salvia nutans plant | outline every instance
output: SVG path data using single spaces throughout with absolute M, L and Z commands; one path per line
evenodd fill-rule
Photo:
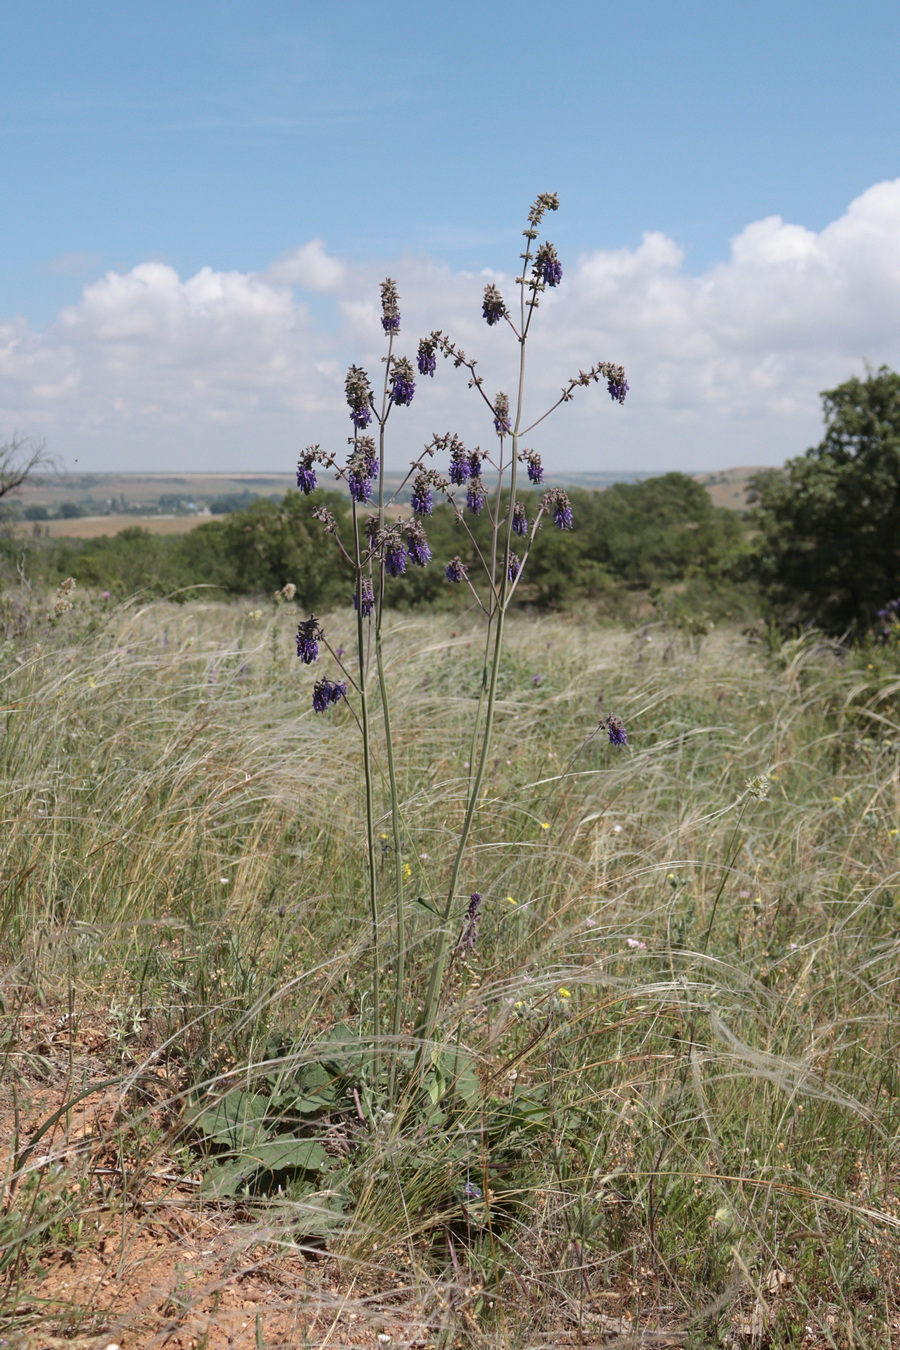
M 557 194 L 541 193 L 528 214 L 517 304 L 510 308 L 494 283 L 485 287 L 481 314 L 488 326 L 505 325 L 519 350 L 514 395 L 486 390 L 476 362 L 440 329 L 419 340 L 416 363 L 395 351 L 402 327 L 397 286 L 390 277 L 381 284 L 381 320 L 386 346 L 383 381 L 377 391 L 365 370 L 353 364 L 346 375 L 345 390 L 352 430 L 349 455 L 343 464 L 317 444 L 307 448 L 297 462 L 297 486 L 306 495 L 317 487 L 317 466 L 333 472 L 350 492 L 353 529 L 350 539 L 340 539 L 333 515 L 322 506 L 314 513 L 355 572 L 356 651 L 353 662 L 338 659 L 314 615 L 299 624 L 296 641 L 299 660 L 312 665 L 325 646 L 341 673 L 316 680 L 312 696 L 313 710 L 326 715 L 337 703 L 347 703 L 361 733 L 365 782 L 368 901 L 372 933 L 372 1057 L 377 1077 L 382 1043 L 379 933 L 381 914 L 377 863 L 383 852 L 376 844 L 377 811 L 372 733 L 372 699 L 381 703 L 391 818 L 396 955 L 391 1020 L 391 1044 L 400 1049 L 407 1003 L 407 937 L 405 915 L 402 814 L 392 732 L 392 708 L 382 649 L 382 623 L 391 601 L 391 581 L 410 568 L 433 564 L 426 526 L 436 497 L 448 503 L 469 539 L 478 565 L 471 569 L 458 556 L 442 561 L 448 585 L 467 587 L 484 618 L 485 640 L 480 692 L 472 721 L 465 809 L 444 898 L 432 911 L 438 920 L 428 984 L 410 1045 L 418 1047 L 416 1063 L 422 1067 L 438 1014 L 442 984 L 453 949 L 474 950 L 482 903 L 476 877 L 465 876 L 468 842 L 490 754 L 506 615 L 527 568 L 535 536 L 546 522 L 563 531 L 572 530 L 573 514 L 566 491 L 550 486 L 530 520 L 516 493 L 524 475 L 530 485 L 541 485 L 545 477 L 539 453 L 523 444 L 525 438 L 580 387 L 604 381 L 614 403 L 624 403 L 628 388 L 624 368 L 605 359 L 570 379 L 551 406 L 528 423 L 525 410 L 527 344 L 543 292 L 560 285 L 564 273 L 554 245 L 540 236 L 545 215 L 558 209 Z M 439 355 L 468 375 L 468 388 L 483 405 L 493 449 L 467 448 L 453 431 L 434 435 L 392 496 L 385 495 L 384 468 L 388 424 L 393 412 L 412 403 L 417 377 L 434 378 Z M 599 721 L 612 746 L 626 746 L 626 730 L 617 715 L 608 712 Z M 479 548 L 466 517 L 484 513 L 490 518 L 489 546 Z M 398 516 L 395 504 L 411 483 L 409 516 Z

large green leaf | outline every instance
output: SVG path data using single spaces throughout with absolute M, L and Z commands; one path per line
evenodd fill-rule
M 270 1104 L 268 1097 L 240 1090 L 234 1090 L 221 1099 L 216 1105 L 202 1112 L 193 1123 L 209 1146 L 227 1149 L 232 1152 L 238 1152 L 254 1145 L 265 1138 L 264 1120 Z
M 201 1188 L 203 1193 L 221 1196 L 245 1193 L 251 1195 L 271 1193 L 299 1176 L 319 1175 L 331 1160 L 322 1145 L 314 1140 L 299 1140 L 288 1135 L 263 1141 L 243 1151 L 240 1156 L 228 1160 L 208 1172 Z

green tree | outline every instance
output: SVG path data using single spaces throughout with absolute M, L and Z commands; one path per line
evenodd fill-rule
M 788 462 L 783 471 L 768 471 L 751 480 L 758 536 L 755 565 L 772 607 L 786 621 L 815 623 L 831 633 L 865 630 L 882 604 L 900 594 L 900 375 L 883 366 L 863 379 L 854 378 L 822 394 L 826 431 L 823 442 Z

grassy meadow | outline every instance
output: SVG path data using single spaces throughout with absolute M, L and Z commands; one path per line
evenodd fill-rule
M 0 647 L 3 1205 L 0 1224 L 3 1336 L 10 1345 L 161 1347 L 656 1345 L 758 1347 L 900 1346 L 897 961 L 900 948 L 897 656 L 805 636 L 782 645 L 720 626 L 703 636 L 660 625 L 617 629 L 583 612 L 510 619 L 492 760 L 463 872 L 458 927 L 471 891 L 484 896 L 476 951 L 456 949 L 439 1014 L 442 1054 L 423 1094 L 410 1087 L 389 1111 L 365 1086 L 372 990 L 359 732 L 345 704 L 320 717 L 309 709 L 314 676 L 292 653 L 297 610 L 268 602 L 106 605 L 76 591 L 72 612 L 39 620 Z M 400 1037 L 375 1049 L 405 1065 L 461 814 L 483 639 L 474 616 L 420 615 L 385 622 L 401 795 L 411 969 Z M 316 1180 L 287 1169 L 276 1183 L 226 1187 L 223 1139 L 241 1131 L 221 1102 L 278 1102 L 288 1080 L 307 1098 L 285 1110 L 292 1133 L 319 1148 Z M 385 786 L 379 958 L 385 1000 L 393 992 L 393 862 Z M 332 645 L 352 646 L 353 616 L 348 609 L 322 619 Z M 626 722 L 628 748 L 613 748 L 596 724 L 610 710 Z M 343 1057 L 342 1096 L 320 1070 Z M 754 797 L 746 783 L 763 774 L 770 784 Z

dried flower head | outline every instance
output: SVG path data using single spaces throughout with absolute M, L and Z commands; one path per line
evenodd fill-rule
M 497 433 L 501 437 L 511 433 L 511 425 L 509 415 L 509 400 L 507 394 L 500 392 L 496 397 L 493 404 L 494 418 L 494 426 Z
M 389 334 L 399 332 L 400 328 L 400 316 L 398 304 L 398 294 L 395 282 L 389 277 L 381 285 L 382 325 L 384 332 Z
M 498 289 L 493 283 L 489 283 L 485 289 L 482 308 L 483 316 L 489 326 L 493 326 L 507 316 L 508 312 L 503 298 Z
M 297 588 L 294 583 L 288 581 L 276 594 L 277 597 L 285 602 L 289 602 L 295 598 Z
M 380 517 L 377 512 L 372 512 L 366 518 L 364 529 L 369 547 L 373 550 L 377 545 L 381 526 Z
M 465 913 L 463 929 L 457 945 L 459 950 L 466 949 L 474 953 L 476 949 L 482 897 L 480 893 L 475 892 L 471 894 L 470 900 Z
M 332 681 L 326 678 L 322 678 L 316 682 L 313 689 L 312 702 L 313 710 L 318 713 L 324 712 L 331 706 L 347 696 L 347 681 Z
M 452 583 L 459 583 L 464 581 L 467 576 L 467 571 L 466 567 L 459 556 L 457 555 L 446 565 L 445 572 L 448 581 Z
M 308 495 L 316 489 L 317 481 L 314 465 L 318 457 L 319 445 L 308 446 L 298 460 L 297 467 L 297 486 L 304 495 Z
M 399 406 L 409 405 L 412 401 L 415 390 L 414 371 L 411 363 L 406 357 L 392 358 L 390 378 L 391 382 L 390 397 L 392 403 Z
M 540 223 L 544 214 L 548 211 L 556 211 L 560 205 L 557 193 L 540 193 L 530 210 L 528 218 L 529 224 L 533 229 Z
M 749 795 L 758 800 L 763 801 L 768 800 L 770 788 L 770 778 L 766 775 L 757 775 L 750 778 L 746 781 L 746 790 Z
M 301 621 L 298 626 L 296 641 L 297 655 L 303 664 L 314 664 L 318 660 L 319 650 L 319 640 L 325 636 L 315 615 L 311 615 L 309 619 Z
M 436 369 L 436 342 L 431 338 L 424 338 L 419 340 L 417 359 L 418 373 L 423 376 L 433 377 Z
M 76 586 L 75 579 L 69 575 L 56 590 L 52 618 L 57 619 L 70 610 L 74 607 L 70 597 Z
M 349 369 L 345 382 L 346 401 L 350 409 L 351 420 L 356 428 L 362 430 L 372 421 L 372 391 L 367 374 L 363 368 L 353 365 Z

